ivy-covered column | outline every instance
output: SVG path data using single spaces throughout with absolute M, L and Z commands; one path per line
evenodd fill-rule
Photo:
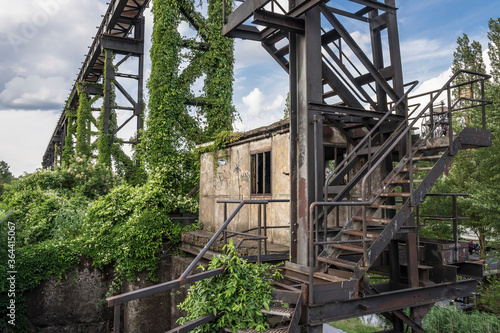
M 232 124 L 236 111 L 232 105 L 234 60 L 233 50 L 234 46 L 234 39 L 223 36 L 223 1 L 217 0 L 209 0 L 208 17 L 206 29 L 208 42 L 210 46 L 206 56 L 206 60 L 204 64 L 206 75 L 204 91 L 210 104 L 204 107 L 204 111 L 208 124 L 206 132 L 206 136 L 210 139 L 214 139 L 217 134 L 222 131 L 232 131 Z M 228 5 L 226 9 L 232 7 Z
M 79 103 L 77 111 L 76 138 L 76 156 L 82 157 L 90 157 L 91 153 L 90 141 L 91 137 L 91 122 L 90 120 L 92 116 L 91 113 L 91 102 L 86 92 L 82 91 L 82 86 L 79 86 L 78 89 L 79 99 Z
M 146 122 L 147 128 L 142 142 L 148 169 L 153 170 L 178 162 L 179 154 L 178 149 L 182 144 L 180 132 L 176 127 L 176 121 L 185 109 L 183 94 L 179 90 L 178 74 L 180 62 L 180 52 L 182 48 L 183 42 L 177 28 L 180 23 L 179 4 L 177 0 L 155 0 L 153 4 L 154 24 L 152 36 L 153 43 L 150 51 L 151 59 L 151 74 L 147 84 L 150 93 L 149 104 L 149 114 Z M 168 169 L 173 173 L 163 173 L 167 181 L 175 182 L 179 175 L 179 170 Z
M 74 156 L 75 152 L 74 141 L 74 137 L 76 130 L 77 125 L 75 121 L 76 115 L 76 110 L 72 109 L 66 111 L 67 119 L 68 117 L 67 124 L 67 130 L 63 148 L 62 163 L 68 165 Z
M 111 149 L 113 126 L 113 122 L 113 118 L 115 118 L 113 109 L 115 97 L 112 81 L 114 78 L 114 70 L 112 62 L 113 58 L 113 53 L 109 50 L 104 50 L 105 54 L 105 62 L 103 76 L 104 98 L 101 113 L 99 117 L 99 127 L 98 150 L 98 161 L 102 164 L 111 167 Z

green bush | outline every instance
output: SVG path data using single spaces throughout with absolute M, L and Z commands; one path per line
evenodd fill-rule
M 21 332 L 26 322 L 23 313 L 25 308 L 23 294 L 32 289 L 51 276 L 61 279 L 77 265 L 83 257 L 93 260 L 94 266 L 101 268 L 108 265 L 114 268 L 114 287 L 118 288 L 124 278 L 133 278 L 137 272 L 147 271 L 150 280 L 155 280 L 155 273 L 162 244 L 179 242 L 181 231 L 190 230 L 172 222 L 167 215 L 172 212 L 197 212 L 197 203 L 170 190 L 170 185 L 162 176 L 163 169 L 152 172 L 146 184 L 138 187 L 123 184 L 111 188 L 119 182 L 110 169 L 92 164 L 78 158 L 71 166 L 49 171 L 41 171 L 25 176 L 9 185 L 0 202 L 0 216 L 4 216 L 11 210 L 15 211 L 0 227 L 0 235 L 7 235 L 7 225 L 9 221 L 15 224 L 16 234 L 15 255 L 17 275 L 16 280 L 16 314 Z M 5 317 L 8 303 L 7 265 L 0 265 L 0 316 Z M 8 241 L 4 237 L 0 243 L 0 261 L 8 263 Z M 7 324 L 1 321 L 0 330 Z
M 480 283 L 480 289 L 479 306 L 484 309 L 490 312 L 495 314 L 500 315 L 500 278 L 495 275 L 491 275 Z
M 500 317 L 495 315 L 477 311 L 470 313 L 466 313 L 453 307 L 446 307 L 434 306 L 424 319 L 423 322 L 424 329 L 426 333 L 441 333 L 445 332 L 462 333 L 493 333 L 500 332 Z
M 217 332 L 222 328 L 228 327 L 235 331 L 247 329 L 253 329 L 257 331 L 263 331 L 269 327 L 260 309 L 264 308 L 268 309 L 272 299 L 271 297 L 272 281 L 266 276 L 270 275 L 271 279 L 281 278 L 281 274 L 271 266 L 266 264 L 260 265 L 250 263 L 237 257 L 232 241 L 225 246 L 226 254 L 213 257 L 207 270 L 215 269 L 224 266 L 225 270 L 223 274 L 199 281 L 194 284 L 189 288 L 187 297 L 184 302 L 179 305 L 179 309 L 187 311 L 187 316 L 179 319 L 178 323 L 183 324 L 209 314 L 221 314 L 221 317 L 212 323 L 206 324 L 193 330 L 192 332 L 204 332 L 208 333 Z

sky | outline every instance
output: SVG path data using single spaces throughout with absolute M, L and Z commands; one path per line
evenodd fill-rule
M 41 167 L 42 158 L 77 74 L 107 7 L 106 0 L 22 0 L 8 3 L 0 13 L 0 160 L 7 161 L 14 176 L 19 176 L 26 172 L 30 173 Z M 500 17 L 500 5 L 497 0 L 397 0 L 400 44 L 405 82 L 420 80 L 417 93 L 440 88 L 451 74 L 450 68 L 457 37 L 465 33 L 473 40 L 478 40 L 487 49 L 488 19 Z M 264 50 L 258 42 L 237 40 L 235 44 L 235 69 L 233 103 L 241 117 L 234 124 L 236 130 L 243 131 L 269 124 L 282 118 L 288 87 L 288 75 Z M 152 29 L 152 15 L 148 9 L 145 14 L 146 18 L 146 49 L 150 48 L 150 36 Z M 369 41 L 368 36 L 354 27 L 351 33 L 361 44 Z M 346 0 L 331 0 L 328 5 L 345 6 Z M 150 72 L 150 60 L 146 59 L 146 72 Z

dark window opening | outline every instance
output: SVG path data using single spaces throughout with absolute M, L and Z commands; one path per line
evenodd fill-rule
M 347 149 L 343 147 L 325 146 L 324 154 L 325 166 L 325 177 L 337 167 L 344 159 L 347 155 Z M 341 183 L 342 185 L 347 183 L 347 174 Z
M 271 194 L 271 151 L 261 152 L 262 153 L 251 154 L 251 194 Z

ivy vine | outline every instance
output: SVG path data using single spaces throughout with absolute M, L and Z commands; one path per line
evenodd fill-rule
M 192 154 L 194 145 L 214 140 L 218 132 L 232 131 L 232 122 L 237 113 L 232 105 L 233 57 L 233 40 L 222 35 L 222 1 L 208 0 L 208 19 L 197 13 L 193 0 L 156 0 L 153 5 L 154 22 L 151 53 L 152 66 L 148 86 L 150 92 L 149 111 L 141 150 L 147 152 L 145 159 L 147 168 L 153 168 L 168 164 L 178 165 L 176 173 L 164 175 L 167 179 L 175 184 L 177 190 L 183 193 L 189 192 L 198 182 L 197 155 Z M 184 40 L 178 31 L 178 27 L 185 18 L 181 12 L 188 14 L 198 29 L 197 38 Z M 206 76 L 203 95 L 196 99 L 190 87 L 204 72 Z M 180 67 L 183 62 L 189 63 L 182 71 Z
M 260 332 L 270 327 L 264 315 L 260 310 L 264 308 L 268 310 L 272 300 L 271 293 L 273 286 L 272 279 L 281 279 L 282 275 L 276 267 L 268 264 L 259 265 L 250 263 L 236 256 L 236 251 L 232 241 L 224 247 L 226 254 L 213 257 L 209 265 L 208 270 L 225 267 L 224 274 L 198 281 L 189 288 L 187 298 L 177 307 L 187 312 L 186 316 L 179 319 L 179 323 L 183 324 L 210 314 L 221 315 L 216 321 L 197 328 L 192 331 L 198 333 L 208 333 L 217 332 L 225 328 L 231 328 L 234 333 L 240 330 L 253 329 Z

